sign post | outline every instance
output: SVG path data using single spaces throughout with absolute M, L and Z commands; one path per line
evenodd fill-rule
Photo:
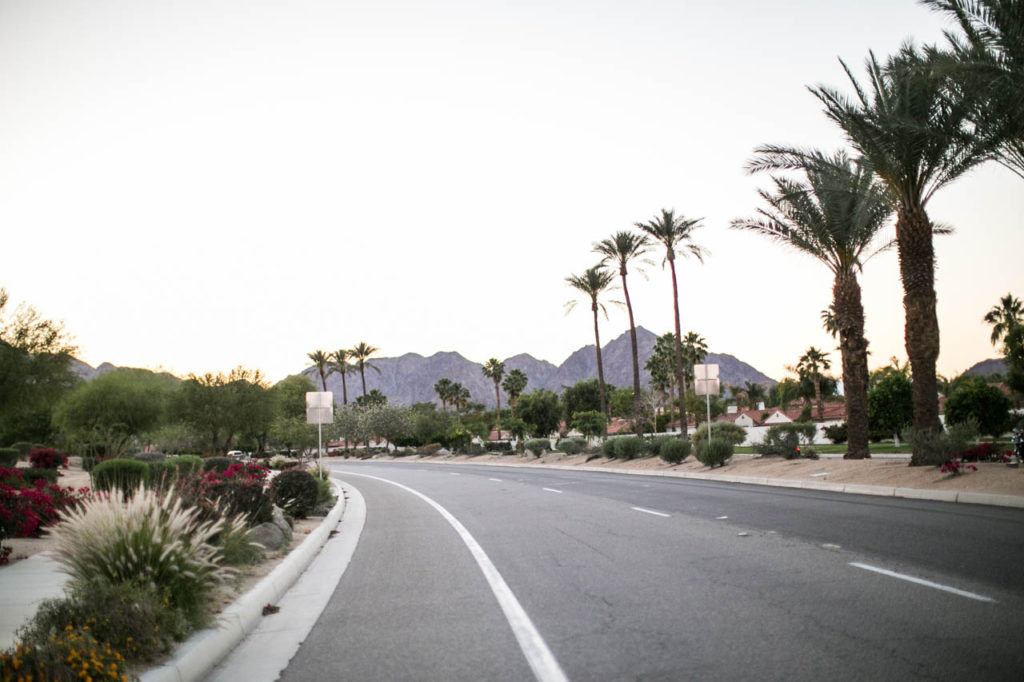
M 694 364 L 695 391 L 696 395 L 705 395 L 707 407 L 708 439 L 710 444 L 712 432 L 710 402 L 710 396 L 713 394 L 717 395 L 720 391 L 719 372 L 719 364 Z
M 322 425 L 333 423 L 333 392 L 306 392 L 306 411 L 307 423 L 318 425 L 318 466 L 323 473 L 322 455 L 323 451 L 322 440 Z

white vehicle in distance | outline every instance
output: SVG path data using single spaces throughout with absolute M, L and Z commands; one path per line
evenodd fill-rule
M 248 457 L 247 453 L 237 450 L 232 450 L 227 453 L 227 456 L 238 459 L 247 459 Z

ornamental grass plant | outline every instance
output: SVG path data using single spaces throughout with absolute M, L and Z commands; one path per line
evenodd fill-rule
M 119 490 L 96 496 L 61 514 L 61 523 L 52 531 L 56 541 L 56 558 L 72 577 L 72 586 L 87 588 L 92 584 L 135 584 L 150 587 L 165 599 L 168 606 L 179 610 L 190 623 L 197 626 L 206 622 L 214 589 L 234 576 L 234 570 L 221 564 L 221 549 L 214 544 L 216 537 L 230 527 L 242 527 L 245 521 L 239 516 L 228 519 L 202 520 L 199 508 L 186 508 L 173 488 L 165 496 L 141 486 L 129 498 Z

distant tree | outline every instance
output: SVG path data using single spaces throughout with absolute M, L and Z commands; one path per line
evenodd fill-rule
M 913 390 L 910 378 L 902 373 L 895 371 L 883 375 L 868 391 L 868 419 L 871 432 L 897 435 L 912 423 L 913 415 Z
M 587 296 L 590 300 L 591 308 L 594 320 L 595 349 L 597 362 L 600 403 L 602 412 L 608 415 L 606 391 L 603 369 L 602 353 L 598 323 L 598 309 L 608 318 L 606 306 L 598 299 L 603 293 L 612 289 L 611 284 L 614 279 L 614 273 L 600 265 L 587 269 L 582 275 L 571 275 L 564 280 L 571 286 Z M 565 303 L 566 315 L 574 308 L 578 301 L 573 300 Z
M 500 385 L 505 372 L 504 363 L 495 358 L 491 358 L 483 365 L 482 370 L 483 375 L 493 381 L 496 399 L 496 415 L 497 429 L 500 435 L 501 428 L 500 413 Z
M 572 418 L 571 426 L 588 438 L 598 437 L 602 437 L 606 434 L 607 424 L 607 419 L 604 413 L 596 410 L 584 411 L 575 413 Z
M 341 376 L 343 392 L 343 405 L 348 405 L 347 390 L 347 375 L 352 369 L 351 360 L 351 351 L 344 349 L 339 349 L 330 354 L 330 366 L 333 371 Z
M 519 397 L 525 389 L 528 383 L 528 376 L 519 369 L 512 369 L 502 382 L 501 386 L 508 395 L 512 418 L 514 418 L 516 405 Z
M 547 389 L 540 389 L 520 396 L 519 417 L 530 426 L 530 434 L 536 437 L 546 437 L 558 430 L 561 419 L 561 411 L 557 394 Z
M 591 378 L 576 382 L 573 386 L 562 386 L 560 399 L 562 403 L 564 417 L 567 423 L 571 421 L 575 413 L 587 411 L 600 411 L 603 415 L 607 412 L 602 407 L 600 396 L 600 387 L 598 378 Z M 610 391 L 616 387 L 606 384 L 605 388 Z
M 969 376 L 952 391 L 945 404 L 946 424 L 966 423 L 971 417 L 977 421 L 980 433 L 990 435 L 995 439 L 1010 429 L 1012 423 L 1011 416 L 1011 401 L 998 387 L 988 384 L 983 377 Z
M 226 452 L 237 436 L 249 434 L 265 434 L 270 430 L 273 419 L 272 401 L 268 400 L 267 383 L 261 372 L 238 367 L 232 370 L 228 375 L 208 373 L 200 376 L 192 374 L 182 384 L 180 390 L 175 393 L 173 408 L 179 419 L 200 436 L 205 452 Z
M 273 386 L 270 390 L 273 406 L 273 417 L 269 431 L 269 441 L 281 446 L 290 453 L 295 451 L 303 452 L 317 444 L 317 429 L 306 423 L 305 394 L 316 390 L 316 386 L 308 376 L 301 374 L 287 377 Z
M 1004 344 L 1004 353 L 1007 366 L 1007 372 L 1006 381 L 1009 387 L 1019 395 L 1024 394 L 1024 325 L 1017 325 L 1007 334 Z
M 682 338 L 682 344 L 684 359 L 684 370 L 686 385 L 692 387 L 694 380 L 694 365 L 699 364 L 703 364 L 707 357 L 708 349 L 705 339 L 696 332 L 690 331 Z
M 332 372 L 331 360 L 328 354 L 321 350 L 317 350 L 306 354 L 308 358 L 313 364 L 313 367 L 316 371 L 320 379 L 322 391 L 327 392 L 326 379 Z
M 665 246 L 666 254 L 663 263 L 667 262 L 670 266 L 673 296 L 674 324 L 674 334 L 672 338 L 674 348 L 675 382 L 681 392 L 685 392 L 684 359 L 681 341 L 681 335 L 678 286 L 675 265 L 677 252 L 694 256 L 701 264 L 707 251 L 693 241 L 693 233 L 700 225 L 701 219 L 688 219 L 682 216 L 675 216 L 674 210 L 661 209 L 661 216 L 656 216 L 647 223 L 635 223 L 636 227 L 648 236 Z M 685 408 L 685 401 L 680 401 L 681 417 L 681 437 L 687 437 L 687 422 Z
M 763 384 L 757 382 L 745 381 L 744 388 L 750 402 L 751 409 L 757 408 L 758 404 L 765 401 L 767 393 Z
M 827 354 L 812 346 L 800 357 L 797 367 L 798 374 L 802 378 L 806 377 L 814 386 L 815 399 L 818 410 L 818 419 L 824 419 L 824 405 L 821 387 L 824 371 L 830 369 L 830 362 Z
M 1000 299 L 999 305 L 993 307 L 984 317 L 984 321 L 992 326 L 991 341 L 993 345 L 1005 340 L 1010 331 L 1015 327 L 1024 324 L 1024 304 L 1010 293 Z
M 447 404 L 452 400 L 452 390 L 454 383 L 450 378 L 441 378 L 435 382 L 433 387 L 441 403 L 443 411 L 447 409 Z
M 360 342 L 357 346 L 349 351 L 351 356 L 357 364 L 359 370 L 362 383 L 362 390 L 363 396 L 367 395 L 365 376 L 365 369 L 369 368 L 380 373 L 379 368 L 369 362 L 369 358 L 380 349 L 369 345 L 364 342 Z
M 461 418 L 462 414 L 466 409 L 471 399 L 471 395 L 469 389 L 465 387 L 459 382 L 455 382 L 452 386 L 451 391 L 451 401 L 456 409 L 457 420 L 461 425 Z
M 616 264 L 618 268 L 629 319 L 633 369 L 634 425 L 638 436 L 643 436 L 643 422 L 641 416 L 642 406 L 640 400 L 641 393 L 639 360 L 636 330 L 633 312 L 626 281 L 628 264 L 639 259 L 648 251 L 650 244 L 647 236 L 621 231 L 594 245 L 594 251 L 602 256 L 602 264 Z
M 367 394 L 356 398 L 356 405 L 360 407 L 382 406 L 388 404 L 388 399 L 377 389 L 373 389 Z
M 628 418 L 635 415 L 635 403 L 637 403 L 633 389 L 629 387 L 622 387 L 613 389 L 609 393 L 609 409 L 613 417 Z
M 684 375 L 681 369 L 682 365 L 677 368 L 676 347 L 676 335 L 670 332 L 663 335 L 657 339 L 651 355 L 645 364 L 645 368 L 650 374 L 652 387 L 667 394 L 668 423 L 672 421 L 674 396 L 677 383 Z M 681 419 L 685 422 L 685 410 L 681 410 Z M 685 423 L 683 427 L 685 433 Z

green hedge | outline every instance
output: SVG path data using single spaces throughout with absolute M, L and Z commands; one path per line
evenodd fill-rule
M 176 476 L 180 477 L 201 472 L 205 461 L 200 457 L 196 455 L 180 455 L 166 459 L 166 463 L 175 467 L 176 472 Z
M 224 456 L 213 456 L 204 460 L 203 465 L 203 472 L 207 472 L 214 471 L 218 473 L 223 473 L 235 460 L 232 458 Z
M 659 452 L 661 459 L 670 464 L 678 464 L 685 460 L 690 454 L 692 449 L 692 442 L 687 439 L 675 437 L 660 443 Z
M 116 489 L 121 491 L 126 497 L 131 496 L 136 489 L 149 482 L 149 464 L 131 459 L 118 458 L 104 461 L 97 464 L 91 472 L 93 486 L 96 490 L 109 492 Z
M 698 442 L 695 455 L 698 460 L 703 464 L 710 467 L 722 466 L 726 461 L 732 457 L 734 445 L 726 440 L 721 440 L 713 437 L 710 441 L 706 440 Z
M 319 494 L 317 482 L 313 475 L 305 471 L 293 469 L 280 472 L 271 482 L 271 495 L 274 503 L 296 518 L 306 518 L 316 507 Z

